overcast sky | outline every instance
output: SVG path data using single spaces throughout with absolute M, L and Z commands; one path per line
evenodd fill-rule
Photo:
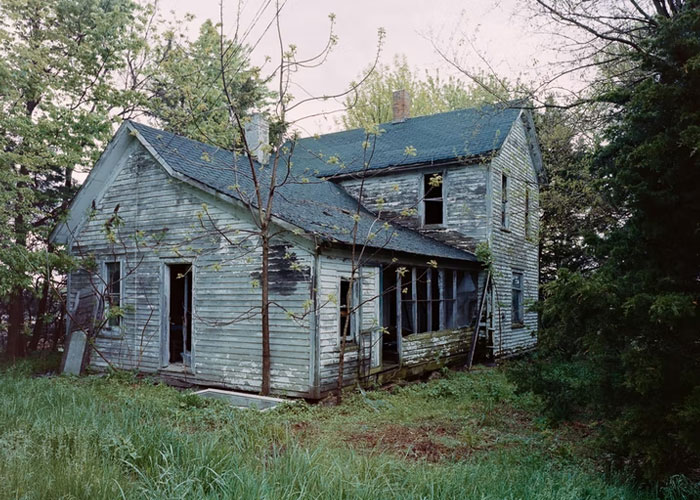
M 295 0 L 288 0 L 282 13 L 282 34 L 286 44 L 296 44 L 300 58 L 316 53 L 327 41 L 330 13 L 336 14 L 336 32 L 339 38 L 338 44 L 324 65 L 319 68 L 298 73 L 294 79 L 297 85 L 291 92 L 297 97 L 339 93 L 374 60 L 377 43 L 377 31 L 381 27 L 387 31 L 381 58 L 382 62 L 391 62 L 395 55 L 404 53 L 412 66 L 420 69 L 439 70 L 445 74 L 455 72 L 432 47 L 433 41 L 446 51 L 457 53 L 463 64 L 473 68 L 486 68 L 478 53 L 501 75 L 513 78 L 521 74 L 533 78 L 533 64 L 540 64 L 545 55 L 541 39 L 528 24 L 527 16 L 523 12 L 523 0 Z M 160 5 L 164 12 L 172 10 L 179 19 L 186 13 L 195 14 L 198 23 L 206 19 L 219 20 L 219 0 L 163 0 Z M 305 135 L 335 130 L 338 113 L 309 118 L 298 123 Z M 262 65 L 266 56 L 274 57 L 279 51 L 275 32 L 271 29 L 260 41 L 253 52 L 253 64 Z M 306 115 L 342 109 L 341 100 L 309 104 L 295 111 L 291 118 L 298 119 Z M 261 0 L 248 0 L 244 5 L 241 25 L 243 29 L 251 24 L 251 20 L 265 2 Z M 224 0 L 224 30 L 232 34 L 236 17 L 237 1 Z M 269 8 L 245 41 L 251 45 L 258 40 L 273 15 L 273 8 Z M 474 43 L 459 43 L 466 37 Z M 189 28 L 196 36 L 196 26 Z

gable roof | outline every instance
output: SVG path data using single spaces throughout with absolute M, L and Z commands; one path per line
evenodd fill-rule
M 380 125 L 376 136 L 359 129 L 300 139 L 294 145 L 292 160 L 296 179 L 278 188 L 273 204 L 273 216 L 309 235 L 314 235 L 326 241 L 350 245 L 353 241 L 352 232 L 357 201 L 342 188 L 324 178 L 363 171 L 366 160 L 370 170 L 416 165 L 422 165 L 484 157 L 499 151 L 512 127 L 522 112 L 522 102 L 512 102 L 418 117 Z M 122 155 L 129 141 L 123 139 L 126 134 L 135 135 L 170 174 L 205 190 L 211 190 L 243 203 L 255 193 L 248 158 L 229 151 L 127 120 L 117 132 L 71 205 L 69 218 L 73 221 L 83 216 L 79 207 L 85 208 L 110 178 L 106 157 Z M 357 242 L 373 248 L 408 253 L 423 257 L 478 262 L 474 254 L 446 244 L 397 224 L 386 223 L 362 207 L 359 214 Z M 68 241 L 66 223 L 62 223 L 52 233 L 52 240 Z M 263 183 L 270 183 L 266 172 L 261 178 Z M 362 146 L 369 139 L 370 148 Z
M 126 122 L 125 126 L 130 129 L 166 168 L 218 192 L 239 200 L 255 193 L 247 156 L 235 156 L 232 152 L 134 122 Z M 308 182 L 290 182 L 279 187 L 273 201 L 273 214 L 280 219 L 326 241 L 352 244 L 353 215 L 357 209 L 357 201 L 343 189 L 331 182 L 313 178 Z M 448 245 L 399 225 L 378 221 L 376 216 L 363 208 L 359 214 L 357 242 L 360 246 L 366 241 L 370 248 L 404 252 L 428 258 L 439 258 L 475 262 L 479 261 L 474 254 Z M 261 183 L 269 182 L 269 176 L 263 175 Z
M 522 110 L 522 102 L 489 105 L 478 108 L 470 108 L 407 119 L 403 121 L 385 123 L 378 126 L 378 135 L 369 134 L 362 128 L 300 139 L 296 142 L 293 158 L 294 163 L 309 169 L 319 176 L 324 177 L 353 173 L 363 170 L 365 161 L 369 163 L 367 169 L 372 170 L 405 165 L 438 163 L 453 160 L 486 156 L 498 151 Z M 362 146 L 368 140 L 367 148 Z

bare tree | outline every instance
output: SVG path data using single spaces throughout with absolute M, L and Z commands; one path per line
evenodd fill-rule
M 274 9 L 266 31 L 272 26 L 276 33 L 279 51 L 273 71 L 265 80 L 275 82 L 276 97 L 268 114 L 273 117 L 276 130 L 269 144 L 249 144 L 245 132 L 246 124 L 249 119 L 229 91 L 226 68 L 238 51 L 246 49 L 240 42 L 240 19 L 235 20 L 235 32 L 231 42 L 226 43 L 224 33 L 223 1 L 220 5 L 220 73 L 228 107 L 231 125 L 241 139 L 241 146 L 248 162 L 246 170 L 242 172 L 234 158 L 233 167 L 236 174 L 246 178 L 252 186 L 252 193 L 244 190 L 239 183 L 235 187 L 239 198 L 248 208 L 257 230 L 257 237 L 260 241 L 261 261 L 260 283 L 261 297 L 260 313 L 262 338 L 262 378 L 261 393 L 266 396 L 270 390 L 270 251 L 271 241 L 280 234 L 274 229 L 275 201 L 280 188 L 291 183 L 309 181 L 292 172 L 292 159 L 296 138 L 295 134 L 289 132 L 295 123 L 287 118 L 289 112 L 306 103 L 318 100 L 341 97 L 353 89 L 346 89 L 332 96 L 310 97 L 293 102 L 289 92 L 293 76 L 297 71 L 317 67 L 323 63 L 338 41 L 334 31 L 334 15 L 329 15 L 330 29 L 325 46 L 317 53 L 308 57 L 300 57 L 295 45 L 285 45 L 280 24 L 281 15 L 286 2 L 277 0 L 274 4 Z M 378 59 L 384 34 L 380 29 L 377 54 L 368 74 L 374 69 Z M 256 155 L 259 159 L 265 157 L 265 161 L 255 162 Z

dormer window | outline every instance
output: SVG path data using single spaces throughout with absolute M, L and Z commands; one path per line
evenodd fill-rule
M 438 225 L 443 224 L 443 176 L 439 173 L 423 174 L 423 191 L 424 195 L 423 202 L 423 225 Z

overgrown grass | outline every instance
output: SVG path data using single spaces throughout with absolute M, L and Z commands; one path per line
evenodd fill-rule
M 327 498 L 594 499 L 653 499 L 655 495 L 603 476 L 586 442 L 589 430 L 563 428 L 552 432 L 537 416 L 538 402 L 528 396 L 516 396 L 502 373 L 494 370 L 470 374 L 459 373 L 425 384 L 416 384 L 390 392 L 378 391 L 350 395 L 341 407 L 291 405 L 265 413 L 234 409 L 219 401 L 204 400 L 146 380 L 141 382 L 128 375 L 76 378 L 30 376 L 31 366 L 27 363 L 0 370 L 0 498 L 52 499 L 299 498 Z

